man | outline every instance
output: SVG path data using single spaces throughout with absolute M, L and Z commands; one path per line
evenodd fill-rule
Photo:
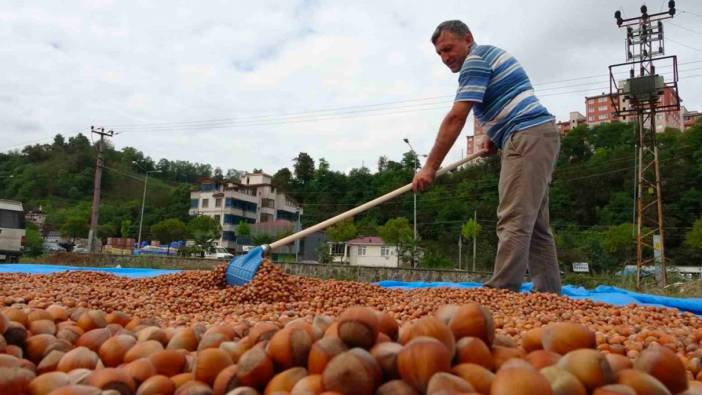
M 535 96 L 529 78 L 516 59 L 503 50 L 492 46 L 476 44 L 468 27 L 459 20 L 441 22 L 430 39 L 443 63 L 454 73 L 459 73 L 459 86 L 453 106 L 442 122 L 433 147 L 425 165 L 413 180 L 413 189 L 420 192 L 429 186 L 447 153 L 460 133 L 470 111 L 474 109 L 476 116 L 484 126 L 488 138 L 480 144 L 483 156 L 492 155 L 501 150 L 501 163 L 497 228 L 498 244 L 493 276 L 484 286 L 518 291 L 528 269 L 536 291 L 560 293 L 561 286 L 554 239 L 549 227 L 548 192 L 554 166 L 560 146 L 559 135 L 552 116 Z

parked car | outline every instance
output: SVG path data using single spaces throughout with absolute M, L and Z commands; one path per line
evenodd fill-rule
M 229 252 L 226 248 L 220 247 L 216 247 L 206 253 L 204 257 L 207 259 L 230 260 L 235 256 Z
M 50 242 L 44 241 L 43 246 L 44 251 L 49 252 L 66 252 L 67 250 L 56 242 Z
M 73 248 L 72 252 L 77 253 L 87 253 L 89 252 L 87 248 L 88 247 L 78 245 Z
M 23 206 L 21 202 L 9 200 L 0 199 L 0 262 L 17 262 L 20 256 L 21 256 L 26 234 Z

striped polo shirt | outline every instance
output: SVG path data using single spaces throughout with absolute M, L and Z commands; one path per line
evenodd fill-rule
M 502 49 L 487 45 L 478 45 L 473 43 L 460 71 L 458 88 L 455 101 L 470 101 L 475 103 L 473 107 L 476 116 L 484 128 L 489 138 L 496 144 L 498 148 L 502 148 L 510 136 L 515 132 L 552 121 L 555 119 L 534 95 L 533 88 L 525 71 L 514 57 Z

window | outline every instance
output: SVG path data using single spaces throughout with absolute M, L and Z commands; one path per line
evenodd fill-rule
M 589 121 L 594 121 L 594 116 L 590 115 L 592 116 L 589 116 Z
M 599 106 L 599 111 L 605 111 L 607 110 L 607 106 Z
M 607 101 L 607 97 L 601 97 L 597 100 L 601 103 L 603 103 Z
M 385 246 L 381 246 L 381 255 L 382 257 L 386 257 L 390 256 L 390 248 L 391 247 L 383 245 Z
M 367 246 L 358 246 L 358 256 L 366 256 L 367 252 Z
M 276 210 L 276 215 L 277 219 L 283 219 L 292 222 L 296 222 L 298 219 L 298 213 L 293 213 L 288 211 L 282 210 Z
M 222 207 L 222 199 L 220 198 L 216 198 L 215 201 L 215 207 L 217 208 Z
M 190 208 L 197 208 L 198 206 L 198 199 L 191 199 L 191 203 Z
M 330 251 L 331 255 L 336 256 L 343 256 L 345 251 L 345 244 L 343 243 L 331 243 L 330 246 Z
M 217 223 L 221 224 L 221 216 L 219 215 L 214 215 L 214 218 Z
M 607 115 L 606 114 L 603 114 L 599 115 L 598 119 L 600 120 L 604 120 L 607 119 Z
M 15 229 L 25 229 L 25 224 L 24 215 L 23 211 L 8 210 L 4 209 L 0 209 L 0 227 L 4 228 Z
M 256 203 L 241 200 L 232 198 L 226 198 L 225 203 L 225 207 L 230 207 L 240 209 L 243 211 L 257 212 L 257 207 Z
M 237 225 L 241 222 L 254 223 L 256 222 L 255 219 L 236 215 L 229 214 L 225 214 L 224 217 L 224 224 L 230 224 Z
M 260 218 L 260 222 L 264 223 L 267 222 L 271 222 L 275 219 L 274 218 L 272 214 L 265 213 L 261 213 Z
M 202 202 L 201 207 L 204 208 L 208 208 L 209 202 L 209 200 L 207 199 L 202 199 Z

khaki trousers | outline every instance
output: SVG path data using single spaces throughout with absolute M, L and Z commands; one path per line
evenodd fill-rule
M 528 269 L 533 285 L 533 291 L 560 293 L 561 289 L 560 272 L 557 260 L 555 242 L 549 226 L 549 186 L 560 146 L 559 129 L 551 122 L 513 133 L 502 150 L 500 179 L 499 184 L 499 203 L 497 213 L 497 228 L 498 244 L 493 276 L 484 286 L 496 288 L 504 288 L 518 291 Z

